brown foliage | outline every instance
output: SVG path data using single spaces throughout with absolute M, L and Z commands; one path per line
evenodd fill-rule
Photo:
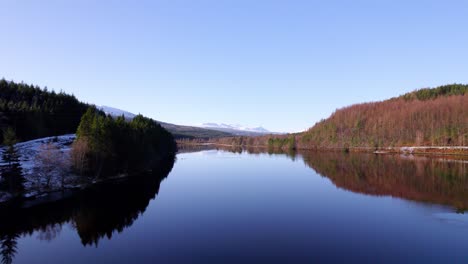
M 88 141 L 86 137 L 80 137 L 79 139 L 75 140 L 72 146 L 71 158 L 73 167 L 80 172 L 81 176 L 87 167 L 87 156 L 90 150 Z
M 50 187 L 51 181 L 53 177 L 60 177 L 61 185 L 64 188 L 65 179 L 69 166 L 69 161 L 67 157 L 59 148 L 56 144 L 52 143 L 47 143 L 40 146 L 39 151 L 35 158 L 35 163 L 36 167 L 35 172 L 38 177 L 38 183 L 44 178 L 46 187 Z
M 331 117 L 318 123 L 303 134 L 301 144 L 306 146 L 327 147 L 343 147 L 347 144 L 353 147 L 407 146 L 411 145 L 466 146 L 468 142 L 468 94 L 442 97 L 430 100 L 406 100 L 402 97 L 380 102 L 359 104 L 337 110 Z

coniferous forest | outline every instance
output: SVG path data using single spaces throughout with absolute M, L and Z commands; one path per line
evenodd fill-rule
M 2 178 L 15 179 L 19 182 L 20 177 L 7 177 L 11 167 L 19 164 L 14 144 L 18 142 L 45 137 L 76 133 L 76 139 L 73 143 L 70 164 L 75 171 L 82 175 L 98 177 L 113 175 L 120 173 L 133 174 L 157 168 L 161 161 L 174 156 L 177 149 L 173 136 L 157 122 L 149 118 L 139 115 L 130 120 L 120 117 L 113 117 L 90 105 L 81 102 L 73 96 L 62 92 L 58 93 L 27 84 L 11 82 L 1 79 L 0 84 L 0 136 L 2 145 L 6 146 L 3 156 L 9 165 L 2 172 Z M 55 150 L 45 148 L 42 156 L 48 156 Z M 11 188 L 19 184 L 11 182 L 6 187 Z
M 7 81 L 3 79 L 0 82 L 0 138 L 3 139 L 3 131 L 8 127 L 12 127 L 15 131 L 17 138 L 22 141 L 43 137 L 75 133 L 82 116 L 90 105 L 81 102 L 74 96 L 62 92 L 48 91 L 47 88 L 42 89 L 37 86 Z
M 104 175 L 120 173 L 134 173 L 157 168 L 161 160 L 175 155 L 177 147 L 172 135 L 159 124 L 153 120 L 140 115 L 137 116 L 130 121 L 126 121 L 123 116 L 114 119 L 113 117 L 105 115 L 94 107 L 90 107 L 83 116 L 77 130 L 77 138 L 74 143 L 73 150 L 73 165 L 80 173 L 93 174 L 97 177 Z

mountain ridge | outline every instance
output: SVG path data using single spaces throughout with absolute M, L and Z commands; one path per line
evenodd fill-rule
M 157 120 L 154 120 L 157 122 L 163 127 L 173 134 L 174 137 L 179 140 L 182 139 L 206 139 L 213 138 L 226 137 L 233 136 L 233 134 L 227 132 L 210 129 L 193 126 L 178 125 Z M 99 109 L 109 115 L 116 117 L 123 115 L 126 119 L 132 119 L 137 115 L 128 111 L 113 107 L 107 106 L 100 106 Z
M 270 131 L 266 129 L 261 126 L 257 127 L 252 127 L 254 128 L 244 126 L 237 124 L 232 124 L 218 123 L 211 122 L 207 123 L 204 123 L 199 126 L 201 127 L 216 130 L 231 133 L 235 135 L 254 136 L 269 134 L 279 134 Z

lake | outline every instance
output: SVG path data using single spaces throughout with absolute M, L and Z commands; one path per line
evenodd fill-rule
M 300 153 L 264 153 L 258 150 L 184 149 L 177 156 L 176 162 L 162 168 L 161 173 L 96 187 L 62 201 L 25 208 L 3 209 L 0 222 L 1 255 L 4 263 L 158 263 L 313 263 L 466 263 L 468 259 L 468 214 L 464 214 L 468 208 L 468 161 L 462 159 L 438 157 L 308 152 Z

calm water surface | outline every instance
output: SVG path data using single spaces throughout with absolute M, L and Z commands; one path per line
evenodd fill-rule
M 383 156 L 364 154 L 319 153 L 315 152 L 298 154 L 238 153 L 220 150 L 205 150 L 196 152 L 178 154 L 176 162 L 168 175 L 158 175 L 96 188 L 61 202 L 0 213 L 1 254 L 4 262 L 23 263 L 259 263 L 304 263 L 321 262 L 358 263 L 468 263 L 468 214 L 463 214 L 468 207 L 468 164 L 464 160 L 417 157 Z

